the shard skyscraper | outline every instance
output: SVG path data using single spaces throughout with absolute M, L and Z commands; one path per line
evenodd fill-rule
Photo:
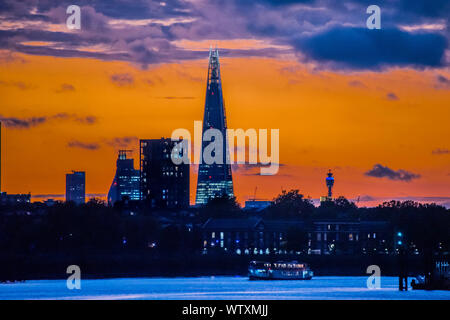
M 208 74 L 202 135 L 202 150 L 212 142 L 203 140 L 203 134 L 207 130 L 213 128 L 221 131 L 223 139 L 223 159 L 222 163 L 205 164 L 203 160 L 199 165 L 196 199 L 196 205 L 201 205 L 205 204 L 212 198 L 225 195 L 230 197 L 234 197 L 231 166 L 228 160 L 229 156 L 228 144 L 226 132 L 227 126 L 222 90 L 219 57 L 218 49 L 210 50 L 209 59 Z

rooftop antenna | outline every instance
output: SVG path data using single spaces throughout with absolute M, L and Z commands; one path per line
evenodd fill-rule
M 249 201 L 251 201 L 266 200 L 266 198 L 258 198 L 256 197 L 257 191 L 257 187 L 256 185 L 255 190 L 253 196 L 253 197 L 252 199 L 250 196 Z

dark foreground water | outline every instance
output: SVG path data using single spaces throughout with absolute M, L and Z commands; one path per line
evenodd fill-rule
M 0 284 L 0 299 L 105 299 L 109 300 L 122 299 L 163 299 L 167 300 L 202 299 L 230 300 L 249 299 L 279 299 L 283 300 L 292 299 L 340 299 L 344 300 L 351 299 L 431 299 L 450 300 L 450 291 L 417 291 L 399 292 L 397 286 L 398 279 L 394 277 L 381 277 L 381 289 L 368 289 L 366 285 L 367 277 L 316 277 L 309 281 L 250 281 L 245 277 L 201 277 L 197 278 L 127 278 L 88 280 L 81 280 L 81 290 L 67 290 L 66 280 L 40 280 L 11 284 Z

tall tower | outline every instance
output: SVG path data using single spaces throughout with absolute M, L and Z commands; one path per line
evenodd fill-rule
M 202 160 L 199 166 L 196 199 L 196 205 L 201 205 L 205 204 L 214 197 L 226 195 L 232 197 L 234 197 L 231 166 L 229 162 L 229 157 L 228 140 L 226 132 L 227 128 L 225 109 L 222 92 L 219 57 L 218 49 L 212 50 L 210 48 L 209 58 L 208 73 L 203 124 L 202 145 L 202 151 L 209 145 L 210 141 L 203 141 L 203 135 L 207 129 L 217 129 L 222 133 L 223 141 L 222 163 L 205 164 Z
M 326 183 L 328 190 L 328 197 L 331 201 L 332 197 L 332 190 L 334 183 L 334 179 L 333 174 L 330 169 L 327 175 L 326 182 Z

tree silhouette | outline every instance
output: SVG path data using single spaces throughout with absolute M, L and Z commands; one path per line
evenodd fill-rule
M 200 216 L 202 220 L 206 220 L 209 218 L 242 218 L 243 216 L 241 209 L 239 205 L 236 201 L 236 197 L 230 197 L 226 195 L 223 195 L 210 199 L 207 204 L 203 206 L 200 210 Z
M 271 218 L 309 218 L 315 209 L 313 204 L 309 199 L 305 199 L 303 195 L 299 193 L 299 190 L 293 190 L 287 191 L 283 190 L 281 194 L 274 198 L 273 203 L 268 207 L 267 212 L 267 216 Z

